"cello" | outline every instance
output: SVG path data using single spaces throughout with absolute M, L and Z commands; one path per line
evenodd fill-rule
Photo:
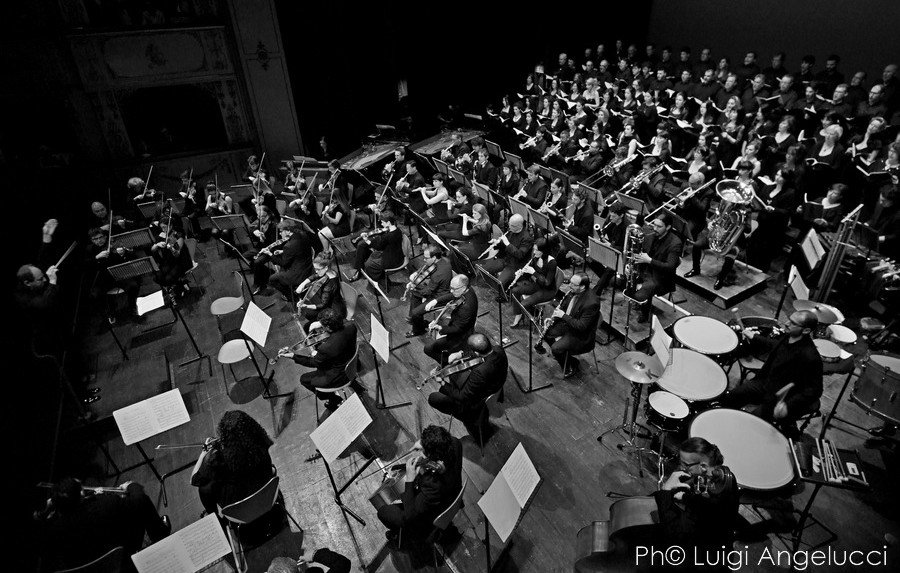
M 659 523 L 659 515 L 655 498 L 648 496 L 634 496 L 618 500 L 609 507 L 610 520 L 595 521 L 579 530 L 576 537 L 575 571 L 617 571 L 620 565 L 623 571 L 633 570 L 635 560 L 628 554 L 628 550 L 633 544 L 628 541 L 637 538 L 646 539 L 648 531 Z

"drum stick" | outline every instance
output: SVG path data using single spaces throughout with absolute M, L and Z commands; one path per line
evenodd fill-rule
M 67 250 L 62 256 L 59 260 L 54 266 L 58 268 L 71 253 L 74 249 L 76 247 L 77 243 L 78 242 L 74 241 L 73 242 Z

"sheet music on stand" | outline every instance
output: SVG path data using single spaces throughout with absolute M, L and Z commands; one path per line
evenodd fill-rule
M 165 302 L 162 289 L 141 297 L 139 296 L 136 300 L 136 305 L 137 315 L 140 317 L 154 310 L 161 308 L 165 306 Z
M 221 231 L 226 230 L 246 227 L 244 216 L 237 214 L 215 216 L 210 218 L 214 226 Z
M 684 240 L 690 239 L 691 237 L 688 224 L 683 218 L 668 209 L 662 209 L 662 211 L 668 214 L 672 219 L 672 229 Z
M 617 274 L 624 274 L 624 261 L 621 252 L 614 248 L 604 244 L 597 239 L 589 236 L 589 247 L 588 258 L 610 269 L 614 269 Z
M 641 200 L 622 193 L 616 192 L 615 194 L 618 200 L 629 210 L 636 210 L 639 216 L 646 212 L 645 203 Z
M 457 170 L 452 168 L 448 168 L 448 171 L 451 177 L 460 185 L 468 187 L 469 185 L 468 181 L 466 180 L 465 175 L 461 172 Z
M 486 203 L 491 202 L 491 191 L 486 185 L 473 181 L 472 184 L 472 189 L 476 196 Z
M 373 313 L 370 313 L 370 322 L 371 326 L 369 343 L 386 365 L 389 361 L 391 347 L 390 344 L 390 333 L 382 324 Z
M 567 231 L 559 228 L 558 235 L 562 240 L 562 244 L 569 250 L 581 256 L 585 253 L 585 246 L 583 242 Z
M 505 158 L 513 164 L 516 170 L 520 171 L 524 171 L 525 168 L 524 163 L 521 157 L 515 154 L 509 152 L 505 152 Z
M 450 249 L 447 243 L 434 232 L 426 226 L 422 226 L 423 230 L 427 233 L 436 244 L 440 245 L 444 250 L 449 251 Z
M 504 156 L 502 149 L 498 144 L 492 141 L 485 139 L 485 146 L 489 153 L 489 154 L 499 158 L 503 158 Z
M 111 241 L 111 247 L 114 248 L 120 247 L 133 249 L 151 246 L 156 242 L 149 228 L 143 228 L 113 235 Z
M 810 300 L 810 293 L 809 289 L 803 280 L 796 268 L 792 266 L 789 273 L 788 283 L 796 300 Z
M 268 315 L 259 307 L 254 302 L 250 301 L 241 324 L 240 331 L 245 334 L 260 347 L 265 347 L 268 333 L 273 318 Z
M 427 166 L 432 170 L 437 172 L 437 168 L 431 158 L 417 151 L 414 151 L 413 154 L 423 162 Z
M 860 248 L 868 251 L 877 250 L 879 245 L 878 238 L 878 232 L 865 223 L 861 223 L 857 222 L 853 228 L 852 237 L 853 242 Z
M 509 202 L 510 209 L 514 215 L 517 214 L 522 216 L 528 225 L 531 221 L 531 209 L 529 205 L 517 199 L 510 197 Z
M 483 496 L 478 502 L 480 508 L 499 536 L 502 542 L 506 543 L 522 516 L 524 511 L 541 480 L 540 476 L 526 452 L 523 446 L 520 442 Z
M 315 429 L 309 436 L 327 464 L 332 464 L 343 452 L 371 423 L 372 419 L 361 402 L 358 394 L 353 393 L 338 409 Z
M 139 442 L 190 421 L 190 417 L 185 406 L 181 393 L 177 388 L 169 391 L 114 411 L 113 416 L 125 445 L 131 445 Z
M 825 252 L 817 233 L 812 227 L 800 243 L 804 257 L 809 269 L 811 270 L 816 268 L 825 255 Z
M 199 520 L 172 533 L 168 536 L 131 556 L 138 573 L 195 573 L 204 569 L 216 561 L 231 553 L 231 548 L 216 514 L 209 514 Z
M 448 164 L 442 160 L 436 157 L 431 158 L 434 163 L 436 170 L 446 176 L 450 176 Z
M 579 187 L 588 191 L 590 197 L 596 205 L 596 212 L 600 213 L 604 210 L 606 206 L 606 202 L 602 192 L 599 190 L 589 186 L 583 183 L 578 183 Z

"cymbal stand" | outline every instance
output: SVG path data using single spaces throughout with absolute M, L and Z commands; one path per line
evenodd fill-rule
M 635 382 L 631 382 L 631 397 L 626 401 L 625 408 L 623 412 L 623 423 L 615 427 L 606 430 L 597 438 L 598 442 L 602 442 L 604 436 L 609 433 L 616 431 L 627 431 L 627 439 L 616 446 L 619 450 L 625 451 L 626 448 L 633 451 L 637 451 L 639 462 L 639 476 L 643 478 L 643 452 L 650 449 L 635 445 L 635 438 L 640 438 L 647 439 L 652 436 L 647 433 L 642 433 L 636 430 L 639 428 L 649 433 L 649 428 L 637 423 L 637 418 L 641 397 L 643 390 L 643 385 Z M 631 421 L 628 423 L 628 416 L 629 404 L 631 407 Z

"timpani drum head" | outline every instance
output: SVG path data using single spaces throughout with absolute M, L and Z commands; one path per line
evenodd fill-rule
M 830 325 L 826 330 L 833 341 L 840 344 L 854 344 L 857 340 L 857 336 L 855 332 L 846 326 L 834 324 L 836 325 Z
M 727 376 L 722 367 L 709 357 L 689 349 L 679 348 L 673 348 L 670 363 L 657 381 L 657 385 L 664 390 L 688 401 L 702 401 L 714 399 L 724 393 L 727 387 Z
M 678 420 L 682 420 L 689 415 L 689 409 L 686 403 L 682 399 L 675 395 L 665 391 L 658 391 L 650 394 L 648 401 L 651 408 L 660 415 L 670 419 Z
M 768 422 L 744 411 L 729 409 L 714 409 L 700 413 L 692 421 L 689 430 L 690 437 L 701 437 L 718 446 L 724 458 L 724 462 L 732 471 L 739 485 L 745 488 L 757 490 L 774 490 L 789 484 L 796 476 L 788 439 Z
M 726 324 L 716 319 L 710 317 L 693 315 L 683 317 L 675 321 L 673 328 L 673 337 L 686 347 L 702 354 L 713 355 L 727 354 L 737 348 L 739 341 L 738 335 Z
M 830 340 L 822 339 L 815 339 L 813 342 L 823 362 L 837 362 L 840 358 L 840 347 Z

